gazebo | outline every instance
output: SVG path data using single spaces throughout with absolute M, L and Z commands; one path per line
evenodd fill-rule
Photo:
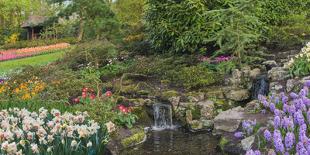
M 20 26 L 23 28 L 27 30 L 27 39 L 30 40 L 36 39 L 40 37 L 40 34 L 43 29 L 43 24 L 46 20 L 46 18 L 42 16 L 34 15 L 30 15 L 32 16 L 29 16 L 27 20 L 23 22 L 24 23 Z

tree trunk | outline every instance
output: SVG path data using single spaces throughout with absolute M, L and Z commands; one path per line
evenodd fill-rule
M 79 42 L 83 39 L 84 31 L 84 20 L 81 19 L 80 22 L 79 28 L 78 41 Z

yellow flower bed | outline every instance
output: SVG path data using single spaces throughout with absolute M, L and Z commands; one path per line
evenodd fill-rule
M 37 77 L 34 77 L 30 79 L 31 80 L 20 82 L 16 81 L 10 82 L 4 82 L 4 83 L 0 85 L 0 95 L 4 95 L 9 96 L 16 97 L 19 99 L 23 100 L 27 100 L 31 99 L 44 90 L 46 86 L 46 83 L 45 83 Z

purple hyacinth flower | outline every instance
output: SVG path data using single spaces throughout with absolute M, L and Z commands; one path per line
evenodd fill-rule
M 297 110 L 299 111 L 295 112 L 294 117 L 295 124 L 302 125 L 306 122 L 304 122 L 304 117 L 301 110 Z
M 244 132 L 237 132 L 233 135 L 237 138 L 242 138 L 244 136 L 243 133 Z
M 285 141 L 285 146 L 287 150 L 288 150 L 292 149 L 295 141 L 295 136 L 292 132 L 288 132 L 287 134 L 286 132 Z
M 296 93 L 292 92 L 291 91 L 290 96 L 291 98 L 296 99 L 299 97 Z
M 280 131 L 276 129 L 275 131 L 274 129 L 273 140 L 274 142 L 274 146 L 276 150 L 276 152 L 283 153 L 284 153 L 284 144 L 282 142 L 282 137 Z
M 275 109 L 274 112 L 275 116 L 282 116 L 282 111 L 281 111 L 277 109 Z
M 275 97 L 275 104 L 279 104 L 280 102 L 280 98 L 279 97 Z
M 310 108 L 307 113 L 307 118 L 309 125 L 310 123 Z
M 304 83 L 304 86 L 309 87 L 310 87 L 310 80 L 306 80 Z
M 279 116 L 275 116 L 274 119 L 274 128 L 276 128 L 276 129 L 281 127 L 281 118 Z
M 296 152 L 298 153 L 303 152 L 301 150 L 305 149 L 304 146 L 302 142 L 298 142 L 296 146 Z
M 283 123 L 281 125 L 286 129 L 292 131 L 294 128 L 294 124 L 293 120 L 291 116 L 287 117 L 285 117 L 283 118 L 281 123 Z
M 276 108 L 274 103 L 270 103 L 270 107 L 269 105 L 270 111 L 274 112 L 274 111 Z
M 293 116 L 296 111 L 296 107 L 294 105 L 290 105 L 288 111 L 291 116 Z
M 261 155 L 261 152 L 258 150 L 253 151 L 252 148 L 250 151 L 249 149 L 246 153 L 246 155 Z
M 307 95 L 307 90 L 303 89 L 301 89 L 299 93 L 299 96 L 302 97 Z
M 285 112 L 288 112 L 289 108 L 289 106 L 285 103 L 283 103 L 283 110 L 282 108 L 283 112 L 287 113 Z
M 302 100 L 303 104 L 304 104 L 309 107 L 310 105 L 310 99 L 306 97 L 302 97 Z
M 264 137 L 266 140 L 266 141 L 270 142 L 272 137 L 270 136 L 272 136 L 269 130 L 267 128 L 264 132 Z
M 284 95 L 283 97 L 282 95 L 282 99 L 281 99 L 283 104 L 288 102 L 288 97 Z

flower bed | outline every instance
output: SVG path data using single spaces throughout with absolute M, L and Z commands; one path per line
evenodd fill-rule
M 31 56 L 43 54 L 54 50 L 64 49 L 69 47 L 70 45 L 71 44 L 63 43 L 58 43 L 60 44 L 56 44 L 47 46 L 34 47 L 30 48 L 16 49 L 6 50 L 4 51 L 0 51 L 0 61 L 3 61 L 16 59 L 20 58 L 29 57 Z
M 0 111 L 0 120 L 1 124 L 0 135 L 0 143 L 1 147 L 0 154 L 77 154 L 97 154 L 101 152 L 104 144 L 107 140 L 107 135 L 103 133 L 99 125 L 92 120 L 88 119 L 88 114 L 85 112 L 76 112 L 76 114 L 67 113 L 61 114 L 58 110 L 54 109 L 50 112 L 42 107 L 39 111 L 39 113 L 33 112 L 23 109 L 14 108 L 12 109 Z
M 265 130 L 263 134 L 264 138 L 261 142 L 260 149 L 265 152 L 269 151 L 269 154 L 283 154 L 287 155 L 292 154 L 306 155 L 310 153 L 309 122 L 310 124 L 310 102 L 309 93 L 310 81 L 306 81 L 303 87 L 298 94 L 291 92 L 288 96 L 284 93 L 276 94 L 272 95 L 269 97 L 260 96 L 260 101 L 263 107 L 271 111 L 274 115 L 274 119 L 273 124 L 271 128 Z M 259 151 L 248 150 L 247 154 L 252 154 Z

